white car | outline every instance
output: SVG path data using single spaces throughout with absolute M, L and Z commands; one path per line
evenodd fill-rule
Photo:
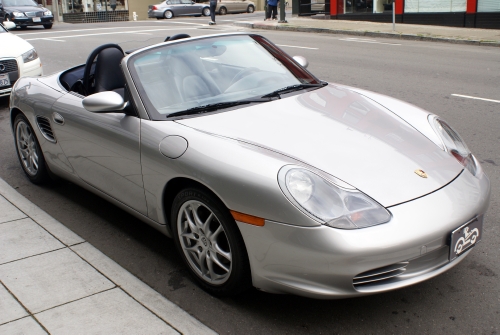
M 13 85 L 21 76 L 42 76 L 43 72 L 42 65 L 37 53 L 33 46 L 22 38 L 8 32 L 8 29 L 13 29 L 17 26 L 12 22 L 7 21 L 0 25 L 0 45 L 2 46 L 0 49 L 0 97 L 5 96 L 10 94 Z

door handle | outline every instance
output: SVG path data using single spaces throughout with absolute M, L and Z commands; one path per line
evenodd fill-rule
M 64 119 L 59 113 L 55 112 L 54 112 L 52 116 L 53 116 L 53 119 L 54 123 L 61 125 L 65 124 L 64 123 Z

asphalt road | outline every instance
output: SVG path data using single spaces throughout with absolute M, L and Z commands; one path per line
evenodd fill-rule
M 289 53 L 302 55 L 309 59 L 311 72 L 325 80 L 364 88 L 402 99 L 442 116 L 456 128 L 482 163 L 492 182 L 492 200 L 485 222 L 483 240 L 464 261 L 445 274 L 423 283 L 389 293 L 355 299 L 323 301 L 283 295 L 273 295 L 252 290 L 237 298 L 217 299 L 205 293 L 192 283 L 174 249 L 173 242 L 126 213 L 94 195 L 68 182 L 63 182 L 51 187 L 33 186 L 23 174 L 16 156 L 8 119 L 8 99 L 0 97 L 0 176 L 25 196 L 166 297 L 221 334 L 271 333 L 358 334 L 416 333 L 445 334 L 498 334 L 500 326 L 500 230 L 498 224 L 500 220 L 500 103 L 452 96 L 458 94 L 500 101 L 500 50 L 496 48 L 395 40 L 354 39 L 349 36 L 262 31 L 262 33 Z M 75 25 L 58 24 L 51 31 L 36 28 L 14 31 L 35 46 L 43 62 L 46 75 L 84 62 L 93 47 L 110 42 L 119 43 L 126 49 L 158 42 L 175 33 L 187 33 L 193 36 L 245 29 L 232 27 L 229 20 L 244 19 L 249 14 L 217 17 L 217 27 L 206 26 L 207 18 L 180 18 L 169 20 Z M 261 12 L 249 16 L 255 17 L 264 16 Z

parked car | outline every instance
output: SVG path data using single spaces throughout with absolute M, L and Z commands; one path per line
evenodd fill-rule
M 9 95 L 14 84 L 21 76 L 40 76 L 43 74 L 42 65 L 36 51 L 32 45 L 23 39 L 13 34 L 9 33 L 7 29 L 13 29 L 17 26 L 12 22 L 5 22 L 0 25 L 0 50 L 0 97 L 3 96 Z
M 33 26 L 42 25 L 46 29 L 51 29 L 54 21 L 54 17 L 51 11 L 46 8 L 39 6 L 34 0 L 0 0 L 0 22 L 11 21 L 15 23 L 17 27 L 25 28 L 28 26 Z
M 306 70 L 308 62 L 300 56 L 291 57 L 265 37 L 252 33 L 230 33 L 197 37 L 173 36 L 166 42 L 138 49 L 126 56 L 119 45 L 103 45 L 92 52 L 86 63 L 46 77 L 18 79 L 10 96 L 10 120 L 21 168 L 33 183 L 50 182 L 50 174 L 65 178 L 109 200 L 174 239 L 177 250 L 198 285 L 214 295 L 236 294 L 252 286 L 271 293 L 288 293 L 317 298 L 353 297 L 389 291 L 421 282 L 447 271 L 462 261 L 482 238 L 484 215 L 490 202 L 490 183 L 480 164 L 454 129 L 442 118 L 404 102 L 380 94 L 353 87 L 322 81 Z
M 176 16 L 202 16 L 200 15 L 209 16 L 210 14 L 210 9 L 208 5 L 203 3 L 196 3 L 190 0 L 168 0 L 156 5 L 150 5 L 148 9 L 148 17 L 160 19 L 164 18 L 166 19 L 170 19 Z
M 244 0 L 224 0 L 217 3 L 216 12 L 221 15 L 224 15 L 228 13 L 245 13 L 243 12 L 252 13 L 255 11 L 255 5 L 252 1 Z

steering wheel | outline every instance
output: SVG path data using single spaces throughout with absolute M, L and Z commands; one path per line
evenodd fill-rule
M 83 87 L 84 93 L 87 97 L 91 92 L 92 86 L 90 71 L 91 73 L 93 63 L 95 59 L 102 50 L 109 48 L 115 48 L 119 50 L 123 53 L 122 49 L 119 45 L 115 44 L 105 44 L 96 48 L 89 56 L 85 64 L 83 79 Z
M 225 91 L 224 93 L 229 93 L 246 90 L 253 89 L 261 86 L 270 85 L 278 83 L 283 82 L 283 77 L 276 73 L 263 71 L 259 71 L 242 77 L 238 80 L 230 85 Z
M 251 74 L 258 72 L 262 71 L 261 70 L 255 67 L 250 67 L 242 70 L 237 73 L 228 86 L 229 87 L 230 87 L 234 84 L 240 80 L 244 77 Z

